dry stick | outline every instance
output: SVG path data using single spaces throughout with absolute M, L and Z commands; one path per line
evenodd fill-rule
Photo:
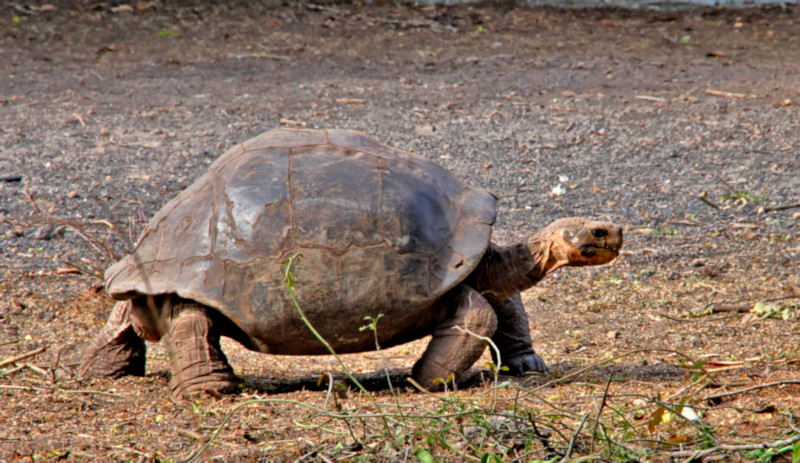
M 720 206 L 714 203 L 707 198 L 708 193 L 707 191 L 703 191 L 700 195 L 697 196 L 698 199 L 715 209 L 720 210 L 721 208 Z
M 788 424 L 791 429 L 797 433 L 800 434 L 800 429 L 798 429 L 794 424 L 794 420 L 793 415 L 790 411 L 789 416 L 789 420 Z
M 590 448 L 590 452 L 593 453 L 594 451 L 597 428 L 599 424 L 602 412 L 605 406 L 608 397 L 608 393 L 613 376 L 613 374 L 609 374 L 609 377 L 606 384 L 603 394 L 601 403 L 595 421 L 592 433 L 592 439 Z
M 737 192 L 736 188 L 719 175 L 717 174 L 712 174 L 721 181 L 726 187 L 730 189 L 732 193 L 736 193 Z
M 38 388 L 33 386 L 29 386 L 9 385 L 0 385 L 0 389 L 22 390 L 32 392 L 39 392 L 47 390 L 43 388 Z
M 749 312 L 756 303 L 750 302 L 740 304 L 736 303 L 729 303 L 711 304 L 713 312 Z M 800 298 L 800 295 L 788 295 L 772 298 L 764 299 L 763 302 L 773 302 L 790 299 Z
M 737 93 L 717 90 L 708 88 L 704 92 L 713 96 L 730 98 L 741 99 L 745 98 L 746 95 L 741 93 Z
M 543 445 L 544 449 L 552 453 L 558 453 L 551 445 L 548 438 L 541 434 L 537 428 L 536 422 L 533 418 L 532 412 L 528 411 L 528 419 L 531 424 L 534 431 L 534 435 L 538 438 Z
M 575 442 L 590 413 L 585 413 L 578 427 L 573 434 L 572 438 L 570 440 L 566 453 L 560 461 L 563 462 L 569 460 L 572 452 L 574 448 Z
M 733 444 L 720 444 L 708 449 L 701 451 L 692 451 L 690 450 L 673 452 L 668 455 L 675 457 L 687 457 L 684 462 L 700 461 L 702 458 L 714 453 L 722 451 L 730 451 L 734 452 L 741 451 L 780 448 L 793 445 L 800 440 L 800 433 L 791 438 L 768 443 L 731 445 Z
M 765 388 L 770 387 L 786 385 L 796 384 L 800 385 L 800 380 L 787 380 L 785 381 L 781 381 L 770 383 L 758 385 L 738 390 L 725 393 L 716 394 L 705 397 L 703 400 L 712 400 L 721 398 L 740 394 L 751 391 Z
M 48 372 L 34 365 L 27 363 L 25 365 L 26 369 L 27 368 L 44 377 L 45 377 L 49 376 Z
M 60 361 L 61 360 L 61 356 L 64 349 L 63 345 L 58 351 L 56 357 L 56 361 L 55 359 L 54 365 L 51 371 L 52 375 L 52 381 L 54 384 L 57 382 L 56 371 L 58 370 Z
M 18 372 L 21 371 L 26 368 L 25 364 L 18 366 L 2 373 L 3 377 L 9 377 Z
M 50 346 L 43 346 L 41 347 L 29 352 L 12 357 L 6 359 L 0 362 L 0 368 L 39 354 L 45 351 Z
M 792 204 L 784 205 L 769 207 L 763 207 L 764 211 L 768 212 L 785 210 L 795 208 L 800 208 L 800 202 Z
M 733 312 L 744 313 L 748 312 L 753 308 L 753 304 L 720 304 L 716 305 L 713 305 L 712 310 L 714 313 L 725 312 Z

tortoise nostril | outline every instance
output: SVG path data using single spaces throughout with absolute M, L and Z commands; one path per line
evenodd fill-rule
M 591 232 L 592 236 L 596 238 L 602 238 L 606 236 L 607 236 L 608 232 L 606 230 L 602 229 L 593 229 Z

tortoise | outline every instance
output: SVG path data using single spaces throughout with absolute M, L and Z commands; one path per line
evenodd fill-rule
M 168 335 L 172 344 L 171 391 L 178 397 L 195 391 L 234 392 L 239 382 L 220 347 L 220 336 L 228 336 L 251 350 L 271 354 L 314 355 L 330 353 L 300 317 L 286 286 L 283 263 L 300 252 L 302 258 L 294 270 L 296 300 L 310 323 L 338 354 L 375 350 L 375 333 L 359 329 L 365 317 L 382 315 L 376 338 L 382 348 L 433 335 L 426 349 L 411 371 L 412 378 L 425 388 L 436 389 L 442 379 L 461 376 L 483 353 L 490 337 L 498 348 L 502 362 L 512 374 L 548 370 L 532 347 L 528 319 L 519 293 L 561 267 L 605 264 L 617 257 L 623 242 L 622 230 L 615 224 L 576 217 L 559 219 L 519 243 L 503 247 L 490 241 L 497 199 L 490 193 L 467 186 L 431 160 L 385 146 L 361 132 L 345 130 L 308 130 L 282 129 L 268 132 L 234 147 L 217 159 L 198 180 L 165 205 L 147 225 L 132 252 L 105 271 L 105 289 L 117 301 L 106 324 L 86 352 L 79 371 L 82 376 L 144 375 L 145 340 L 155 342 Z

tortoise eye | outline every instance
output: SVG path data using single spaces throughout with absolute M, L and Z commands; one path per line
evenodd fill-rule
M 596 238 L 602 238 L 606 236 L 607 236 L 608 232 L 606 230 L 602 229 L 593 229 L 591 232 L 592 236 Z

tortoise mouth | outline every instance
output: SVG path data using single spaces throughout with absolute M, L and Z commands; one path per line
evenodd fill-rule
M 610 258 L 614 258 L 619 254 L 619 250 L 608 246 L 588 245 L 589 244 L 581 246 L 579 249 L 582 256 L 589 258 L 600 257 Z

